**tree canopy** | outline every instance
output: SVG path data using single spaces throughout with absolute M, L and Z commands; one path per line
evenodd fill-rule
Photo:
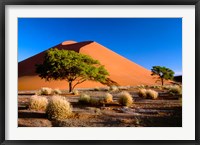
M 54 80 L 66 80 L 69 84 L 69 92 L 71 92 L 75 87 L 75 86 L 88 80 L 95 81 L 97 81 L 101 83 L 105 83 L 109 74 L 102 64 L 101 66 L 100 61 L 92 59 L 90 56 L 75 52 L 76 51 L 63 50 L 59 50 L 55 48 L 50 48 L 45 54 L 43 64 L 37 64 L 36 67 L 36 73 L 38 73 L 41 78 L 47 80 L 47 81 Z M 73 84 L 71 83 L 76 82 Z
M 164 80 L 172 80 L 174 76 L 174 71 L 173 71 L 170 69 L 165 67 L 157 66 L 153 66 L 151 70 L 152 72 L 151 76 L 152 75 L 156 75 L 160 78 L 162 85 L 164 84 Z

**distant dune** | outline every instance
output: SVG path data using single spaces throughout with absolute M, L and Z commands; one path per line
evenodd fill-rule
M 58 45 L 51 47 L 54 48 L 69 50 L 73 50 L 80 53 L 84 54 L 89 55 L 93 58 L 99 60 L 101 64 L 105 66 L 105 67 L 108 71 L 110 75 L 110 79 L 116 82 L 120 85 L 127 86 L 127 85 L 131 85 L 131 86 L 144 84 L 146 85 L 150 85 L 155 84 L 155 79 L 151 76 L 151 72 L 143 67 L 125 58 L 103 46 L 97 43 L 98 42 L 90 41 L 80 42 L 78 43 L 74 41 L 66 41 Z M 18 63 L 18 89 L 21 90 L 34 90 L 38 89 L 42 87 L 47 87 L 63 89 L 67 89 L 68 85 L 67 81 L 55 81 L 47 82 L 39 77 L 38 76 L 35 72 L 35 64 L 40 64 L 43 62 L 43 58 L 45 53 L 45 51 L 42 52 L 29 58 Z M 99 86 L 99 87 L 104 85 L 101 84 L 96 82 L 87 81 L 77 86 L 77 88 L 87 88 Z

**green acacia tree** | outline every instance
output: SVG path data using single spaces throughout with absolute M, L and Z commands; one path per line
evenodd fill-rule
M 162 85 L 164 84 L 164 80 L 172 80 L 174 77 L 174 71 L 173 71 L 170 69 L 165 67 L 157 66 L 153 66 L 151 70 L 152 74 L 150 75 L 156 75 L 160 78 Z
M 75 52 L 76 51 L 63 50 L 59 50 L 55 48 L 53 48 L 46 51 L 44 59 L 43 64 L 37 64 L 36 67 L 36 73 L 38 73 L 41 78 L 47 80 L 47 81 L 54 80 L 66 80 L 69 84 L 69 92 L 73 92 L 72 91 L 77 85 L 82 83 L 88 80 L 95 81 L 102 83 L 106 83 L 107 77 L 109 74 L 102 64 L 101 66 L 100 61 L 92 59 L 90 56 Z

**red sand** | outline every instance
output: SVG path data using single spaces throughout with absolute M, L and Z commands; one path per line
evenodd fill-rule
M 144 84 L 145 85 L 151 85 L 155 84 L 155 79 L 151 76 L 151 72 L 150 71 L 131 61 L 123 57 L 103 46 L 97 43 L 92 41 L 88 41 L 76 43 L 75 41 L 66 41 L 52 48 L 55 48 L 69 50 L 73 50 L 77 52 L 89 55 L 93 58 L 99 60 L 101 64 L 105 66 L 105 67 L 108 71 L 110 75 L 110 79 L 111 79 L 119 84 L 124 86 L 131 85 L 131 86 Z M 44 52 L 42 52 L 29 58 L 23 61 L 18 63 L 18 89 L 21 90 L 33 90 L 38 89 L 42 87 L 47 87 L 63 89 L 67 89 L 68 85 L 67 81 L 55 81 L 47 82 L 44 80 L 40 79 L 35 72 L 35 64 L 41 64 L 43 60 Z M 77 86 L 77 88 L 87 88 L 99 86 L 103 86 L 102 84 L 95 82 L 87 81 Z

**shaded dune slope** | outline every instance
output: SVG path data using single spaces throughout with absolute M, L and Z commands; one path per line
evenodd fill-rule
M 89 55 L 93 58 L 99 60 L 101 64 L 103 64 L 108 71 L 110 75 L 109 78 L 114 81 L 118 83 L 120 85 L 138 85 L 145 84 L 149 85 L 151 84 L 155 84 L 155 81 L 151 75 L 150 71 L 135 63 L 123 57 L 103 46 L 95 42 L 91 41 L 86 41 L 77 43 L 74 41 L 66 41 L 62 43 L 51 48 L 55 48 L 69 50 L 73 50 L 80 53 L 84 54 Z M 40 79 L 36 73 L 35 72 L 35 64 L 40 64 L 43 62 L 43 58 L 45 53 L 45 51 L 42 52 L 31 57 L 18 63 L 18 89 L 21 90 L 33 90 L 38 89 L 42 87 L 47 87 L 65 89 L 69 86 L 68 85 L 66 81 L 55 81 L 47 82 L 44 80 Z M 87 81 L 77 86 L 77 88 L 86 88 L 98 86 L 103 86 L 102 84 L 95 82 Z

